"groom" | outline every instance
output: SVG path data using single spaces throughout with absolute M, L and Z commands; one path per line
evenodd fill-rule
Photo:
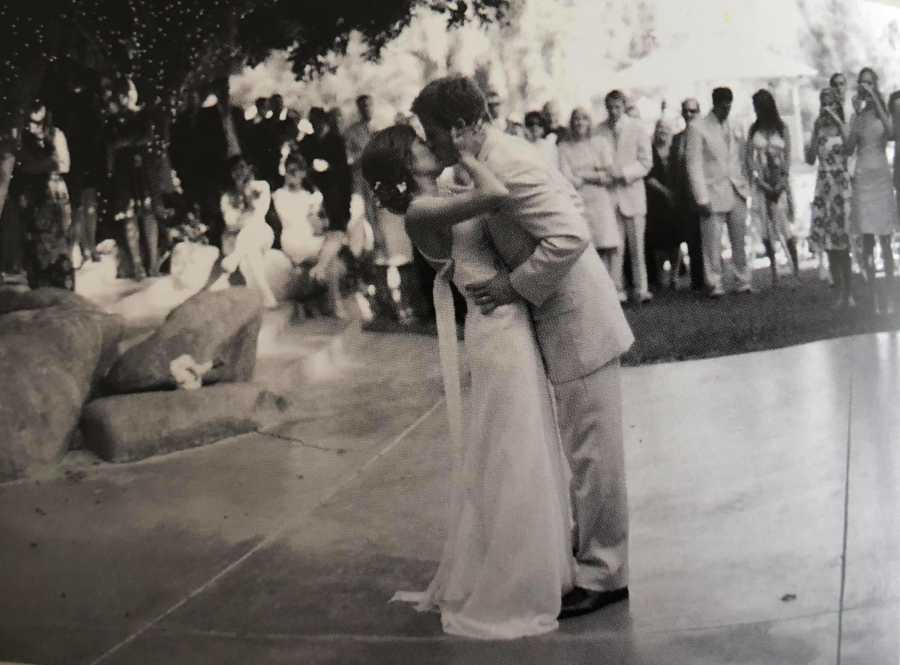
M 542 157 L 529 143 L 490 128 L 485 99 L 473 80 L 458 76 L 434 80 L 421 91 L 411 107 L 421 122 L 432 150 L 447 167 L 458 161 L 458 144 L 478 156 L 509 188 L 512 199 L 486 221 L 494 247 L 510 269 L 485 282 L 467 286 L 484 314 L 521 298 L 529 303 L 539 344 L 555 394 L 563 445 L 573 473 L 571 489 L 576 526 L 575 543 L 576 566 L 575 588 L 563 597 L 560 619 L 585 614 L 628 597 L 628 523 L 624 461 L 619 356 L 629 348 L 634 338 L 618 301 L 613 283 L 597 253 L 589 249 L 591 242 L 579 195 L 557 170 L 547 167 Z

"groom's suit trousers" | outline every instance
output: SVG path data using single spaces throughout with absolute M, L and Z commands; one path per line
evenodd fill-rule
M 573 540 L 576 551 L 576 586 L 594 590 L 614 590 L 628 585 L 628 517 L 624 459 L 620 363 L 618 358 L 587 376 L 553 385 L 563 446 L 572 470 L 571 494 L 576 527 Z

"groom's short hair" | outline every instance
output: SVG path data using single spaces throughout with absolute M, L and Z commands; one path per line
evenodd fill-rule
M 463 76 L 451 76 L 434 80 L 425 86 L 413 102 L 411 109 L 420 118 L 425 116 L 446 130 L 459 125 L 471 126 L 481 120 L 489 120 L 489 114 L 484 94 L 474 80 Z

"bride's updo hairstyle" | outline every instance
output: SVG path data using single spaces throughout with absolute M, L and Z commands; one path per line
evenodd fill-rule
M 415 183 L 412 173 L 412 145 L 418 139 L 415 131 L 410 125 L 396 124 L 376 133 L 366 145 L 361 158 L 362 173 L 381 206 L 394 213 L 401 215 L 405 214 L 415 192 Z

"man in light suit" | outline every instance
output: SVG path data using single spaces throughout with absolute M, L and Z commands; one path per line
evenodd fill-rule
M 475 82 L 463 76 L 435 80 L 422 90 L 411 107 L 421 122 L 432 149 L 444 165 L 451 165 L 459 159 L 458 144 L 477 155 L 508 187 L 512 199 L 486 221 L 494 248 L 510 269 L 488 281 L 466 287 L 484 313 L 519 299 L 529 302 L 537 338 L 555 392 L 563 444 L 574 474 L 571 488 L 576 526 L 576 587 L 563 598 L 561 618 L 587 613 L 628 597 L 628 522 L 624 462 L 619 358 L 631 345 L 634 338 L 618 302 L 612 281 L 596 251 L 586 251 L 591 245 L 589 230 L 582 213 L 581 199 L 570 183 L 527 142 L 490 127 L 484 99 Z
M 700 215 L 705 279 L 710 297 L 717 298 L 724 295 L 721 239 L 723 226 L 727 227 L 731 245 L 737 293 L 751 292 L 751 275 L 746 256 L 745 241 L 749 185 L 744 169 L 744 141 L 732 128 L 728 121 L 733 99 L 732 90 L 722 87 L 714 89 L 712 96 L 713 108 L 708 115 L 690 125 L 687 136 L 687 167 L 691 189 Z
M 626 114 L 627 101 L 623 93 L 615 89 L 606 96 L 607 120 L 598 127 L 595 140 L 606 140 L 612 148 L 614 159 L 610 175 L 614 178 L 609 190 L 616 209 L 620 240 L 620 249 L 612 256 L 612 275 L 622 303 L 627 300 L 623 283 L 623 272 L 626 243 L 630 254 L 631 274 L 637 300 L 644 302 L 652 298 L 648 288 L 644 241 L 647 206 L 644 179 L 652 167 L 652 152 L 649 138 L 640 121 Z

